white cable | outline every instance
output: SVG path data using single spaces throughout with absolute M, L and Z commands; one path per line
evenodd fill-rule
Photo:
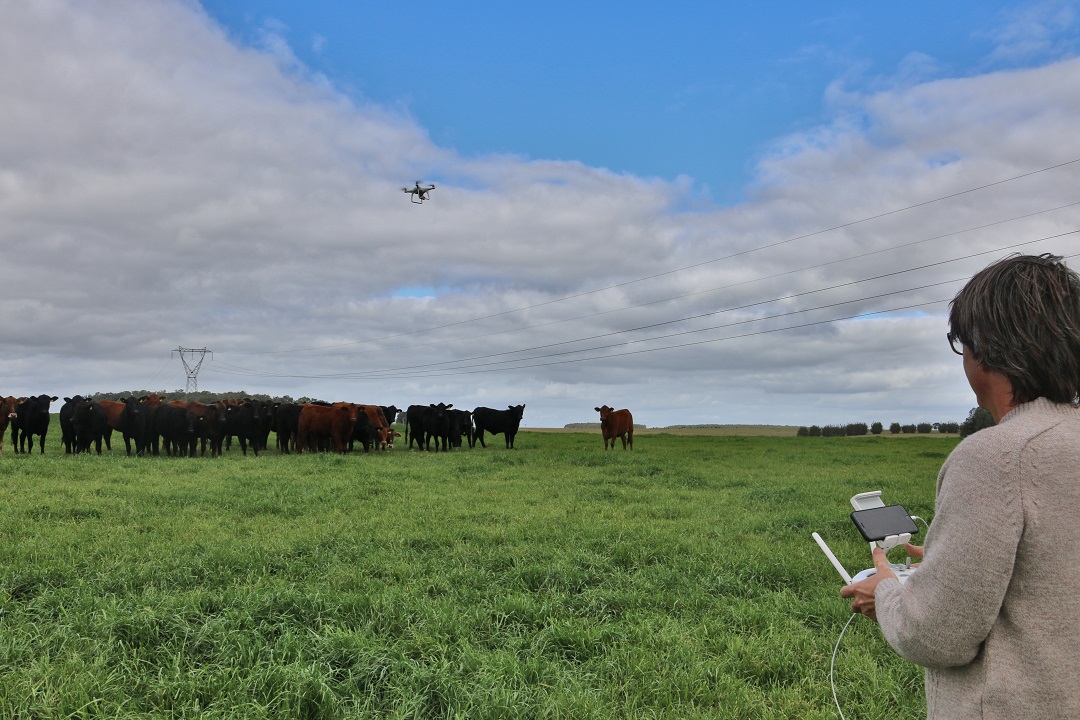
M 834 677 L 834 670 L 836 657 L 840 643 L 846 631 L 850 625 L 859 614 L 853 613 L 843 628 L 835 644 L 830 663 L 830 670 L 829 674 L 834 702 L 840 716 L 841 720 L 846 720 L 841 708 L 837 697 L 836 688 Z

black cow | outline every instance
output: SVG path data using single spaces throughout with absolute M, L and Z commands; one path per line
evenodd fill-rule
M 262 402 L 246 400 L 235 403 L 230 403 L 218 407 L 223 407 L 224 416 L 222 433 L 225 438 L 237 437 L 245 457 L 249 442 L 254 453 L 257 457 L 260 443 Z
M 156 430 L 164 444 L 165 451 L 168 456 L 195 456 L 197 451 L 198 431 L 197 425 L 198 419 L 195 414 L 185 408 L 162 403 L 156 410 L 154 414 L 154 423 Z
M 289 454 L 291 444 L 294 448 L 298 430 L 299 418 L 303 406 L 293 403 L 283 403 L 277 407 L 274 417 L 274 430 L 276 434 L 277 445 L 281 452 Z
M 449 426 L 449 439 L 452 447 L 459 448 L 462 446 L 462 436 L 464 435 L 470 448 L 474 447 L 475 443 L 471 413 L 466 410 L 448 410 Z
M 62 439 L 65 449 L 65 454 L 70 454 L 78 452 L 77 447 L 76 433 L 73 421 L 75 408 L 85 400 L 84 396 L 78 395 L 71 397 L 65 397 L 64 402 L 59 411 L 59 421 L 62 435 Z
M 268 446 L 268 440 L 270 432 L 275 429 L 275 418 L 277 409 L 279 404 L 272 401 L 261 401 L 255 400 L 259 405 L 258 437 L 259 449 L 266 450 Z
M 111 452 L 111 439 L 112 429 L 109 424 L 106 412 L 100 404 L 87 398 L 83 400 L 74 407 L 72 419 L 76 440 L 75 453 L 89 453 L 93 444 L 99 456 L 102 452 L 102 440 Z
M 208 443 L 211 451 L 211 457 L 221 456 L 224 436 L 225 408 L 224 403 L 203 403 L 195 401 L 183 401 L 177 400 L 169 403 L 171 406 L 184 408 L 196 416 L 196 429 L 201 445 L 201 455 L 205 456 Z
M 39 436 L 39 444 L 40 454 L 44 453 L 45 442 L 50 420 L 50 415 L 49 411 L 51 403 L 56 401 L 59 397 L 42 394 L 36 397 L 29 398 L 19 405 L 16 410 L 16 417 L 12 423 L 12 443 L 17 453 L 32 453 L 34 435 Z
M 386 420 L 389 425 L 395 424 L 398 414 L 403 411 L 392 404 L 391 406 L 380 406 Z
M 353 451 L 354 442 L 359 441 L 362 445 L 364 452 L 369 452 L 373 447 L 377 447 L 379 441 L 377 428 L 371 421 L 369 415 L 364 412 L 357 413 L 357 420 L 354 426 L 352 435 L 348 443 L 348 450 Z
M 440 448 L 444 451 L 449 450 L 449 441 L 450 425 L 447 411 L 454 406 L 441 403 L 426 406 L 418 405 L 410 406 L 406 413 L 406 438 L 410 451 L 414 439 L 421 450 L 431 450 L 431 440 L 435 438 L 435 447 L 436 453 Z
M 135 444 L 135 453 L 138 457 L 146 451 L 147 443 L 147 425 L 144 417 L 148 411 L 135 395 L 119 398 L 124 407 L 120 412 L 120 431 L 124 437 L 124 447 L 128 454 L 132 454 L 132 440 Z
M 140 409 L 137 417 L 136 430 L 136 446 L 138 455 L 158 455 L 160 446 L 159 440 L 160 436 L 157 427 L 157 413 L 162 404 L 162 400 L 156 393 L 138 398 Z
M 508 406 L 509 410 L 496 410 L 484 407 L 477 407 L 473 412 L 476 439 L 486 448 L 484 437 L 485 431 L 494 434 L 504 433 L 507 449 L 514 449 L 514 442 L 525 408 L 525 404 L 515 406 Z

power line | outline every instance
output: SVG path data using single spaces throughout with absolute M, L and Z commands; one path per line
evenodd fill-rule
M 985 229 L 1079 205 L 1078 201 L 1052 208 L 983 224 L 885 248 L 756 278 L 726 285 L 667 297 L 633 305 L 590 313 L 567 318 L 462 337 L 445 339 L 348 353 L 349 357 L 364 354 L 383 354 L 389 351 L 397 351 L 448 344 L 509 334 L 617 313 L 725 290 L 792 275 L 803 272 L 886 253 L 953 236 Z M 394 335 L 360 341 L 364 343 L 372 343 L 403 336 Z M 453 326 L 451 324 L 416 332 L 426 332 Z M 331 347 L 342 347 L 358 344 L 351 342 Z
M 1079 233 L 1079 229 L 989 250 L 917 266 L 782 297 L 758 301 L 682 318 L 581 338 L 497 353 L 409 366 L 369 370 L 359 374 L 359 378 L 376 379 L 392 379 L 441 376 L 427 369 L 466 363 L 612 337 L 754 307 L 879 280 L 1004 251 L 1031 244 Z M 801 310 L 762 317 L 719 326 L 685 331 L 649 338 L 525 358 L 464 365 L 464 368 L 485 367 L 492 369 L 521 369 L 521 365 L 511 368 L 489 368 L 494 365 L 516 363 L 573 353 L 588 352 L 634 343 L 652 341 L 766 320 L 889 296 L 961 281 L 967 278 L 958 278 L 927 285 Z M 234 371 L 228 374 L 273 377 L 334 378 L 341 379 L 358 378 L 358 373 L 349 373 L 318 375 L 296 375 L 260 372 L 229 364 Z M 401 373 L 409 370 L 419 371 L 414 373 Z M 458 370 L 462 368 L 446 368 L 446 370 Z
M 241 353 L 237 354 L 262 355 L 286 354 L 344 347 L 430 332 L 535 309 L 666 276 L 784 245 L 789 243 L 857 225 L 930 205 L 1068 166 L 1080 162 L 1078 158 L 984 184 L 935 198 L 796 236 L 716 258 L 614 284 L 604 287 L 500 312 L 422 329 L 375 338 L 330 345 L 253 353 Z

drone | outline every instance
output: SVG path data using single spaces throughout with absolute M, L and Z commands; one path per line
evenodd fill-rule
M 401 188 L 404 193 L 412 195 L 410 201 L 415 204 L 422 204 L 424 200 L 428 199 L 427 194 L 436 187 L 434 184 L 426 186 L 421 186 L 420 181 L 416 180 L 414 188 Z

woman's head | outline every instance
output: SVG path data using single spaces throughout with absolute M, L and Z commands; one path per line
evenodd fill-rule
M 1080 393 L 1080 276 L 1065 266 L 1060 256 L 1044 255 L 1014 255 L 990 265 L 972 278 L 951 302 L 949 319 L 950 331 L 984 367 L 1002 373 L 1011 383 L 1014 402 L 1018 404 L 1043 397 L 1056 402 L 1076 402 Z

